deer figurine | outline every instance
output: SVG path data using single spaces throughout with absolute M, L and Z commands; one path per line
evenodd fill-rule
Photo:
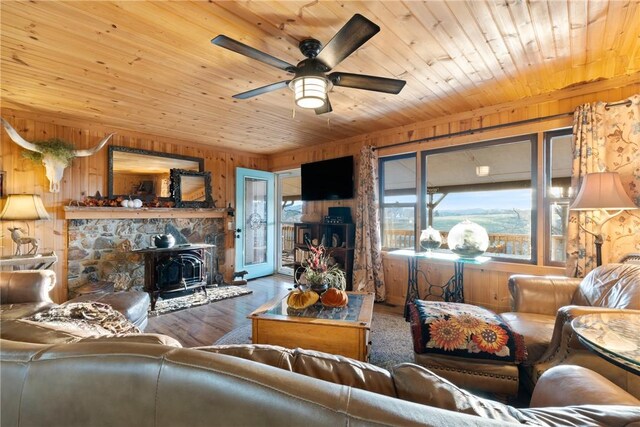
M 15 256 L 23 255 L 22 250 L 22 245 L 31 245 L 30 249 L 24 255 L 36 254 L 39 246 L 39 242 L 37 238 L 25 236 L 21 233 L 25 233 L 23 229 L 17 227 L 13 228 L 9 227 L 8 229 L 11 233 L 11 238 L 16 244 L 16 249 Z

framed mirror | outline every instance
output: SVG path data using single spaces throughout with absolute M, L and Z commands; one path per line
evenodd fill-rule
M 171 193 L 177 208 L 214 208 L 215 204 L 211 192 L 211 174 L 208 172 L 198 172 L 180 169 L 171 169 Z
M 200 158 L 152 151 L 119 146 L 109 146 L 108 155 L 108 198 L 135 196 L 147 202 L 156 198 L 167 201 L 171 199 L 171 169 L 178 169 L 195 172 L 204 172 L 204 159 Z

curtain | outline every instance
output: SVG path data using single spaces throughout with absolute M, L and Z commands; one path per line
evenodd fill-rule
M 356 220 L 355 247 L 353 277 L 353 289 L 358 291 L 375 292 L 375 301 L 385 301 L 386 295 L 381 250 L 380 223 L 378 205 L 377 157 L 372 147 L 364 146 L 360 152 L 360 162 L 358 170 L 358 186 L 356 202 Z
M 573 131 L 574 145 L 571 186 L 573 194 L 577 194 L 582 177 L 587 173 L 598 172 L 618 172 L 625 189 L 638 206 L 640 203 L 640 95 L 634 95 L 626 100 L 610 104 L 622 104 L 610 106 L 602 102 L 582 105 L 575 110 Z M 583 229 L 591 230 L 593 219 L 598 220 L 600 213 L 571 211 L 567 233 L 567 259 L 566 272 L 568 276 L 583 277 L 596 266 L 594 237 Z M 637 211 L 625 211 L 603 225 L 604 242 L 603 249 L 603 264 L 617 260 L 627 253 L 640 251 L 640 216 Z

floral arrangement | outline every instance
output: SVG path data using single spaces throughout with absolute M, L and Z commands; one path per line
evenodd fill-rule
M 303 260 L 301 264 L 304 271 L 301 277 L 300 281 L 312 285 L 317 285 L 326 284 L 331 288 L 336 288 L 344 291 L 346 287 L 346 277 L 344 272 L 333 260 L 323 245 L 315 246 L 309 244 L 309 256 Z

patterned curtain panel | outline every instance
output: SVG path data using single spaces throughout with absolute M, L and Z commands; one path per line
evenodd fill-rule
M 358 291 L 375 292 L 375 301 L 385 301 L 386 295 L 381 250 L 380 223 L 378 205 L 377 157 L 371 146 L 364 146 L 360 152 L 360 163 L 358 171 L 358 187 L 356 203 L 356 221 L 355 248 L 353 278 L 353 289 Z
M 581 179 L 585 174 L 595 172 L 618 172 L 625 189 L 637 205 L 640 205 L 640 95 L 633 95 L 620 105 L 608 106 L 603 102 L 582 105 L 575 110 L 573 131 L 574 139 L 574 156 L 572 170 L 572 185 L 573 195 L 577 194 Z M 591 231 L 594 219 L 599 220 L 599 213 L 571 211 L 567 237 L 567 261 L 566 272 L 568 276 L 583 277 L 596 266 L 595 244 L 593 235 L 587 233 L 584 229 Z M 636 211 L 625 211 L 603 225 L 604 244 L 603 249 L 603 264 L 616 261 L 627 253 L 640 251 L 640 214 Z

